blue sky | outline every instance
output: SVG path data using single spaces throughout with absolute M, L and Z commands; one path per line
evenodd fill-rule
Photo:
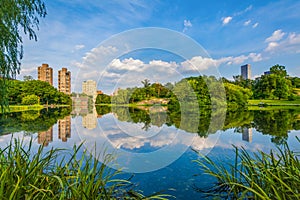
M 175 81 L 184 75 L 183 71 L 188 68 L 188 62 L 196 67 L 200 71 L 204 68 L 216 68 L 221 76 L 231 79 L 233 75 L 240 74 L 240 65 L 248 63 L 252 65 L 252 78 L 262 74 L 275 64 L 284 65 L 291 76 L 300 76 L 300 1 L 293 0 L 271 1 L 250 0 L 240 1 L 229 0 L 223 1 L 216 0 L 162 1 L 157 0 L 149 1 L 134 0 L 130 1 L 122 0 L 117 1 L 81 0 L 45 0 L 48 14 L 45 19 L 42 19 L 38 33 L 38 42 L 24 40 L 25 56 L 23 60 L 21 74 L 17 77 L 21 80 L 24 75 L 31 75 L 37 79 L 37 66 L 47 62 L 54 70 L 55 86 L 57 82 L 57 71 L 62 67 L 67 67 L 72 73 L 72 91 L 81 92 L 81 81 L 91 79 L 99 82 L 98 88 L 110 94 L 114 88 L 136 85 L 140 86 L 140 81 L 148 77 L 152 82 L 157 81 L 162 82 Z M 143 49 L 133 51 L 129 48 L 126 54 L 115 58 L 107 55 L 119 51 L 118 45 L 103 45 L 113 37 L 117 40 L 116 35 L 134 28 L 157 27 L 167 29 L 192 40 L 204 48 L 203 54 L 184 58 L 167 51 L 154 49 Z M 166 37 L 165 41 L 186 48 L 185 44 Z M 101 66 L 100 62 L 109 58 L 109 66 Z M 145 40 L 155 40 L 156 38 L 149 36 Z M 99 81 L 100 76 L 105 81 L 106 85 Z M 134 37 L 129 41 L 133 43 L 137 42 Z M 123 40 L 118 40 L 121 44 Z

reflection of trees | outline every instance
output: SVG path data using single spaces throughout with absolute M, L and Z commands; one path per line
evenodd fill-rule
M 239 132 L 243 132 L 238 130 L 243 128 L 243 127 L 247 127 L 248 128 L 252 127 L 252 124 L 251 124 L 254 118 L 254 113 L 253 111 L 237 110 L 227 110 L 226 115 L 225 121 L 224 123 L 223 130 L 231 129 L 232 128 L 236 128 L 237 130 Z
M 28 133 L 34 133 L 43 131 L 47 131 L 51 127 L 59 120 L 57 119 L 63 119 L 65 116 L 70 115 L 71 109 L 72 108 L 66 107 L 64 108 L 56 108 L 44 109 L 40 111 L 28 111 L 12 113 L 8 113 L 0 117 L 0 126 L 1 134 L 3 135 L 5 134 L 17 132 L 24 131 Z
M 300 130 L 300 110 L 267 110 L 263 111 L 233 110 L 227 110 L 226 114 L 226 118 L 223 125 L 222 119 L 225 112 L 221 111 L 213 111 L 202 106 L 197 112 L 186 110 L 186 113 L 182 114 L 180 110 L 173 109 L 166 112 L 160 112 L 152 113 L 148 111 L 135 108 L 121 107 L 114 107 L 112 110 L 120 121 L 124 121 L 136 123 L 144 123 L 144 130 L 148 130 L 150 126 L 156 126 L 161 127 L 164 123 L 168 126 L 174 126 L 179 129 L 192 133 L 196 133 L 201 137 L 206 137 L 210 134 L 214 134 L 219 130 L 225 130 L 234 128 L 235 132 L 242 133 L 245 128 L 254 128 L 263 134 L 267 134 L 273 137 L 271 141 L 277 144 L 281 144 L 287 138 L 289 130 Z
M 272 136 L 271 141 L 276 144 L 282 144 L 287 138 L 290 130 L 300 130 L 300 121 L 298 118 L 300 112 L 299 110 L 295 110 L 289 109 L 291 110 L 275 110 L 253 111 L 244 111 L 242 110 L 233 112 L 228 110 L 226 117 L 225 123 L 223 129 L 224 130 L 231 128 L 235 128 L 235 131 L 242 133 L 243 128 L 250 128 L 252 127 L 263 134 L 266 134 Z
M 255 127 L 258 131 L 263 133 L 264 134 L 269 134 L 275 136 L 287 137 L 289 131 L 292 130 L 297 130 L 297 121 L 296 117 L 299 112 L 300 111 L 292 110 L 274 110 L 270 111 L 263 111 L 255 112 L 254 115 L 254 121 Z
M 111 106 L 94 106 L 96 107 L 96 111 L 98 116 L 102 116 L 111 112 Z

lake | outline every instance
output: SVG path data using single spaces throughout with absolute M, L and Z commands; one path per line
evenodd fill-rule
M 216 162 L 223 164 L 234 161 L 235 152 L 232 145 L 242 146 L 250 152 L 256 152 L 260 150 L 268 152 L 287 141 L 291 149 L 299 150 L 299 144 L 295 138 L 300 135 L 300 108 L 290 109 L 266 108 L 269 110 L 259 109 L 250 111 L 244 110 L 228 111 L 215 111 L 204 109 L 200 109 L 198 114 L 192 113 L 170 112 L 163 107 L 157 106 L 136 108 L 122 107 L 98 107 L 86 109 L 76 108 L 72 111 L 67 108 L 55 108 L 7 114 L 0 119 L 0 147 L 6 146 L 12 138 L 22 138 L 26 141 L 34 140 L 34 148 L 44 145 L 47 150 L 53 147 L 72 148 L 74 144 L 84 143 L 84 148 L 93 154 L 102 153 L 98 160 L 104 161 L 103 152 L 116 155 L 116 161 L 108 165 L 112 168 L 122 168 L 124 172 L 123 177 L 128 178 L 133 174 L 132 182 L 136 184 L 136 188 L 147 194 L 160 191 L 174 195 L 178 199 L 198 199 L 203 197 L 201 193 L 197 192 L 197 188 L 209 188 L 214 180 L 207 175 L 203 175 L 197 164 L 193 161 L 201 158 L 196 151 L 203 155 L 207 155 Z

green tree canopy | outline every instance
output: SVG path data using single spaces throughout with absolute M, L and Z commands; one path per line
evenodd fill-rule
M 273 75 L 274 74 L 278 75 L 282 77 L 286 77 L 287 75 L 287 71 L 285 70 L 285 66 L 279 65 L 277 64 L 275 65 L 270 68 L 270 71 Z
M 7 95 L 9 103 L 12 104 L 22 104 L 23 98 L 29 95 L 34 95 L 38 97 L 39 99 L 39 103 L 42 104 L 59 104 L 70 105 L 71 103 L 71 97 L 59 91 L 48 83 L 43 81 L 35 80 L 28 81 L 10 80 L 8 85 L 8 91 Z
M 25 105 L 32 105 L 39 104 L 39 97 L 33 94 L 29 95 L 28 95 L 22 98 L 22 104 Z
M 19 72 L 21 63 L 20 62 L 23 56 L 23 40 L 21 35 L 23 31 L 23 33 L 28 35 L 30 40 L 32 39 L 37 40 L 37 36 L 34 29 L 38 29 L 39 22 L 39 18 L 45 17 L 46 11 L 45 4 L 40 0 L 1 0 L 0 3 L 0 77 L 0 93 L 1 91 L 0 100 L 1 107 L 4 111 L 3 106 L 8 105 L 7 95 L 7 79 L 15 77 Z

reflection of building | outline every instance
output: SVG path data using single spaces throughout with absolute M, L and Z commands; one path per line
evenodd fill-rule
M 62 68 L 62 69 L 58 71 L 58 89 L 59 91 L 64 93 L 67 94 L 71 94 L 71 72 L 66 69 L 68 68 Z
M 242 131 L 242 140 L 250 142 L 252 142 L 252 128 L 243 128 Z
M 95 107 L 93 110 L 93 113 L 88 113 L 87 115 L 83 116 L 82 121 L 82 123 L 83 127 L 91 130 L 96 128 L 97 126 L 97 113 Z
M 87 95 L 92 96 L 93 96 L 94 102 L 97 96 L 97 89 L 96 82 L 92 80 L 86 80 L 88 81 L 84 81 L 82 84 L 82 92 Z
M 53 85 L 53 69 L 48 66 L 50 65 L 46 64 L 42 64 L 42 66 L 39 66 L 38 69 L 38 80 L 44 81 L 50 83 L 48 84 Z
M 247 79 L 251 79 L 251 65 L 250 64 L 246 64 L 246 65 L 241 66 L 241 74 L 242 78 L 246 80 Z
M 43 132 L 39 132 L 38 135 L 38 144 L 43 144 L 44 146 L 48 146 L 49 143 L 53 141 L 53 127 L 52 127 L 48 130 Z
M 58 121 L 58 138 L 60 139 L 64 142 L 66 142 L 68 137 L 69 139 L 71 136 L 71 116 L 66 116 L 65 118 Z
M 72 107 L 73 109 L 71 114 L 77 114 L 75 115 L 83 114 L 87 114 L 89 109 L 88 110 L 89 106 L 89 97 L 85 96 L 79 97 L 77 94 L 77 97 L 72 97 Z

